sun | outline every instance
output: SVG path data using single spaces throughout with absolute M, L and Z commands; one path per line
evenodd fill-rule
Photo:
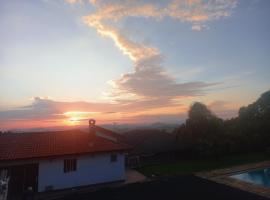
M 65 116 L 64 123 L 70 126 L 80 125 L 82 122 L 83 121 L 84 121 L 90 118 L 94 118 L 98 113 L 98 112 L 79 111 L 66 111 L 68 112 L 64 112 L 63 115 Z
M 80 119 L 77 117 L 72 117 L 68 119 L 70 120 L 68 121 L 75 122 L 79 122 Z
M 68 124 L 71 125 L 78 125 L 80 122 L 80 118 L 76 117 L 70 117 L 68 120 Z

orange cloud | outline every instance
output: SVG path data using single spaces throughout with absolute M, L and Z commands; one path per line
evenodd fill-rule
M 196 22 L 205 21 L 209 19 L 210 18 L 206 15 L 196 15 L 191 17 L 191 21 Z
M 83 16 L 83 21 L 88 25 L 96 29 L 99 34 L 112 39 L 117 47 L 134 62 L 134 72 L 124 74 L 121 78 L 110 82 L 113 87 L 111 89 L 107 94 L 116 101 L 131 100 L 165 97 L 169 102 L 171 98 L 179 96 L 189 96 L 203 94 L 203 89 L 216 84 L 214 83 L 193 82 L 189 83 L 177 83 L 175 79 L 172 76 L 168 75 L 162 65 L 162 57 L 163 57 L 157 48 L 149 47 L 144 44 L 135 42 L 131 40 L 113 25 L 120 20 L 127 17 L 147 17 L 162 18 L 166 16 L 183 20 L 195 22 L 198 24 L 192 28 L 195 30 L 200 30 L 204 27 L 197 22 L 210 20 L 210 17 L 217 16 L 222 17 L 216 14 L 222 11 L 221 7 L 224 6 L 222 2 L 214 2 L 215 5 L 206 5 L 201 1 L 191 1 L 187 2 L 183 1 L 171 1 L 167 6 L 162 7 L 156 3 L 152 3 L 141 1 L 114 1 L 98 0 L 100 1 L 91 2 L 96 6 L 96 11 L 87 16 Z M 228 9 L 233 6 L 228 3 L 227 8 Z M 208 12 L 208 7 L 211 6 L 211 12 Z
M 120 123 L 149 123 L 161 121 L 164 122 L 175 122 L 183 120 L 186 116 L 190 105 L 194 98 L 174 99 L 170 100 L 166 99 L 155 99 L 132 101 L 125 101 L 112 104 L 107 103 L 75 102 L 65 102 L 55 101 L 51 99 L 41 99 L 36 97 L 33 102 L 29 105 L 6 111 L 0 111 L 0 119 L 1 129 L 22 128 L 48 127 L 57 126 L 70 126 L 83 125 L 87 124 L 87 120 L 90 118 L 95 118 L 99 124 L 106 123 L 111 123 L 115 122 Z M 237 115 L 238 106 L 225 101 L 212 101 L 207 105 L 211 110 L 219 116 L 225 118 L 229 118 Z

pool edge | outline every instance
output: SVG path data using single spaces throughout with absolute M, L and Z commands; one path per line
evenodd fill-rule
M 267 161 L 256 163 L 241 165 L 235 166 L 233 167 L 216 170 L 209 171 L 196 173 L 194 175 L 199 177 L 202 178 L 222 184 L 236 188 L 245 191 L 249 192 L 268 198 L 270 198 L 270 188 L 268 188 L 239 180 L 231 177 L 230 176 L 235 174 L 247 172 L 247 171 L 259 169 L 264 168 L 269 168 L 270 166 L 270 160 L 268 161 Z

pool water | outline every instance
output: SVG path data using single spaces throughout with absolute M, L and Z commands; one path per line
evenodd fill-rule
M 243 181 L 258 185 L 264 186 L 265 187 L 269 187 L 270 189 L 270 168 L 267 168 L 263 169 L 255 170 L 247 172 L 234 175 L 230 176 L 230 177 Z

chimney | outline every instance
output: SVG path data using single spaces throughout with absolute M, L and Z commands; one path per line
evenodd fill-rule
M 96 131 L 95 125 L 96 121 L 93 119 L 89 119 L 89 133 L 93 135 L 95 135 Z

